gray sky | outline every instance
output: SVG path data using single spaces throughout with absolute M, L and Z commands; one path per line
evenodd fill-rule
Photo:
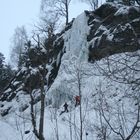
M 9 57 L 10 45 L 11 42 L 10 41 L 14 33 L 14 29 L 18 26 L 21 27 L 19 26 L 25 25 L 27 29 L 27 32 L 32 29 L 33 25 L 37 22 L 39 16 L 40 2 L 42 0 L 0 0 L 0 39 L 0 52 L 2 52 L 6 58 L 6 62 L 7 61 Z M 70 18 L 75 17 L 81 13 L 84 10 L 89 8 L 86 4 L 82 3 L 81 2 L 80 6 L 78 2 L 72 2 L 72 4 L 70 8 Z
M 18 26 L 25 25 L 29 26 L 34 22 L 37 20 L 38 14 L 39 12 L 40 0 L 0 0 L 0 52 L 2 52 L 7 59 L 9 55 L 10 45 L 10 40 L 12 36 L 14 33 L 14 29 Z

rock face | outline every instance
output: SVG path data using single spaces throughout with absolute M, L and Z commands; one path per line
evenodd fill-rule
M 134 51 L 140 49 L 140 7 L 134 7 L 130 6 L 130 7 L 118 4 L 118 5 L 109 3 L 103 5 L 99 8 L 93 12 L 85 11 L 85 13 L 88 19 L 89 34 L 87 36 L 87 40 L 89 52 L 88 58 L 89 62 L 93 62 L 100 59 L 114 54 L 119 53 Z M 73 20 L 61 33 L 54 36 L 53 45 L 48 55 L 47 49 L 45 51 L 41 48 L 31 48 L 29 55 L 31 62 L 30 66 L 32 74 L 31 76 L 28 76 L 27 64 L 17 73 L 15 77 L 9 85 L 6 90 L 0 98 L 0 110 L 2 116 L 7 115 L 10 110 L 13 106 L 8 102 L 12 102 L 12 100 L 17 100 L 17 102 L 20 100 L 19 97 L 21 94 L 27 96 L 29 91 L 28 87 L 30 83 L 32 90 L 39 89 L 40 83 L 38 69 L 42 64 L 46 65 L 45 73 L 46 77 L 46 84 L 49 88 L 54 81 L 58 73 L 59 67 L 61 64 L 61 59 L 66 50 L 65 49 L 65 42 L 64 37 L 66 32 L 70 30 L 73 23 Z M 10 104 L 6 107 L 3 102 L 7 102 Z M 39 101 L 39 97 L 38 95 L 35 102 Z M 19 109 L 24 111 L 26 109 L 21 109 L 22 105 Z M 29 106 L 27 104 L 25 108 Z M 27 103 L 24 104 L 23 107 Z
M 139 43 L 140 37 L 140 9 L 139 7 L 135 7 L 129 6 L 131 7 L 120 5 L 108 4 L 104 4 L 98 9 L 97 10 L 86 14 L 90 17 L 88 23 L 91 28 L 90 33 L 87 39 L 88 40 L 90 44 L 89 49 L 89 61 L 94 61 L 102 58 L 106 56 L 109 56 L 116 53 L 128 52 L 138 50 L 140 47 L 140 41 Z

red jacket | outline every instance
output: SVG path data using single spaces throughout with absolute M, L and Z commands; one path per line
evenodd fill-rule
M 76 96 L 75 98 L 76 102 L 80 102 L 80 96 Z

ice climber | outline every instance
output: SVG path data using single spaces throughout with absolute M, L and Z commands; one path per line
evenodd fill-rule
M 63 104 L 64 109 L 65 110 L 61 112 L 60 115 L 64 113 L 65 112 L 69 112 L 68 109 L 68 104 L 65 102 L 64 106 Z
M 75 108 L 77 105 L 80 105 L 80 96 L 75 96 L 75 102 L 76 100 L 75 104 Z
M 64 106 L 63 104 L 64 110 L 64 112 L 69 112 L 68 109 L 68 104 L 65 102 Z

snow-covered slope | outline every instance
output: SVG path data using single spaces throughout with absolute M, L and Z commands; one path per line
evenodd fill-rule
M 83 140 L 139 140 L 140 136 L 139 132 L 140 126 L 140 94 L 140 62 L 139 39 L 140 27 L 139 29 L 140 17 L 135 13 L 140 13 L 140 9 L 136 7 L 130 7 L 119 5 L 109 4 L 105 4 L 95 11 L 91 12 L 86 11 L 80 15 L 74 20 L 71 28 L 63 33 L 56 41 L 63 38 L 64 42 L 63 46 L 59 54 L 59 51 L 53 61 L 60 65 L 56 78 L 48 90 L 46 90 L 46 105 L 45 112 L 44 135 L 47 140 L 80 140 L 82 130 Z M 0 112 L 9 109 L 7 115 L 3 117 L 0 116 L 0 129 L 2 133 L 0 133 L 0 140 L 35 140 L 35 137 L 32 131 L 33 129 L 31 124 L 30 109 L 30 98 L 28 94 L 17 90 L 15 97 L 9 102 L 6 100 L 0 101 Z M 37 122 L 39 122 L 40 101 L 34 105 L 37 118 Z M 75 107 L 75 101 L 74 99 L 76 95 L 81 95 L 81 106 Z M 60 115 L 63 110 L 63 105 L 66 101 L 68 104 L 68 113 L 65 112 L 61 115 Z M 51 74 L 51 70 L 54 68 L 53 65 L 46 65 L 49 72 L 47 75 Z M 36 98 L 41 90 L 37 89 L 32 92 L 34 92 Z M 66 52 L 63 55 L 62 52 Z M 112 11 L 111 16 L 110 11 Z M 10 91 L 5 92 L 9 93 Z
M 57 134 L 59 135 L 59 139 L 66 140 L 64 139 L 70 140 L 72 136 L 73 140 L 79 139 L 80 127 L 80 117 L 79 106 L 75 108 L 74 104 L 73 96 L 78 94 L 77 82 L 73 80 L 76 78 L 75 72 L 79 71 L 82 72 L 81 79 L 82 101 L 81 99 L 82 106 L 83 128 L 83 139 L 86 140 L 86 136 L 90 140 L 96 139 L 100 139 L 106 133 L 107 139 L 121 139 L 119 135 L 115 134 L 108 125 L 104 118 L 101 113 L 103 113 L 111 125 L 117 132 L 124 133 L 124 137 L 127 137 L 131 132 L 137 120 L 138 107 L 139 97 L 139 86 L 135 83 L 131 84 L 126 81 L 131 80 L 139 79 L 139 72 L 134 71 L 129 67 L 124 67 L 124 63 L 127 59 L 127 65 L 135 67 L 135 65 L 138 70 L 140 65 L 139 58 L 135 57 L 140 55 L 140 52 L 133 53 L 129 53 L 117 55 L 102 60 L 96 63 L 92 64 L 85 62 L 81 62 L 81 69 L 75 69 L 77 65 L 71 64 L 71 70 L 67 71 L 67 75 L 65 78 L 61 76 L 56 78 L 56 80 L 59 84 L 53 83 L 52 88 L 49 92 L 53 93 L 56 89 L 57 93 L 58 102 L 61 103 L 67 101 L 69 105 L 68 110 L 69 108 L 69 113 L 63 113 L 60 117 L 60 114 L 64 107 L 55 108 L 51 105 L 47 106 L 45 110 L 45 127 L 44 134 L 46 138 L 50 140 L 57 139 Z M 2 133 L 0 133 L 0 138 L 3 140 L 9 139 L 16 140 L 21 140 L 21 136 L 24 139 L 35 139 L 32 132 L 32 126 L 30 120 L 30 110 L 29 108 L 24 112 L 12 112 L 5 117 L 0 119 L 0 124 Z M 139 132 L 131 139 L 135 140 L 139 140 Z M 38 113 L 39 109 L 39 102 L 35 107 Z M 114 75 L 110 75 L 109 70 L 114 71 Z M 23 134 L 30 129 L 30 131 L 27 135 Z M 120 78 L 116 79 L 120 76 L 126 77 L 124 79 Z M 132 74 L 130 75 L 126 75 L 126 72 Z M 107 67 L 110 62 L 110 69 Z M 59 83 L 59 79 L 62 79 L 61 83 Z M 131 55 L 135 56 L 130 59 Z M 63 75 L 64 77 L 65 72 L 63 70 Z M 57 95 L 54 93 L 53 98 Z M 72 98 L 66 98 L 70 96 Z M 37 117 L 39 115 L 37 112 Z M 72 71 L 72 67 L 74 71 Z M 101 131 L 105 131 L 104 133 Z M 72 72 L 72 75 L 70 73 Z

